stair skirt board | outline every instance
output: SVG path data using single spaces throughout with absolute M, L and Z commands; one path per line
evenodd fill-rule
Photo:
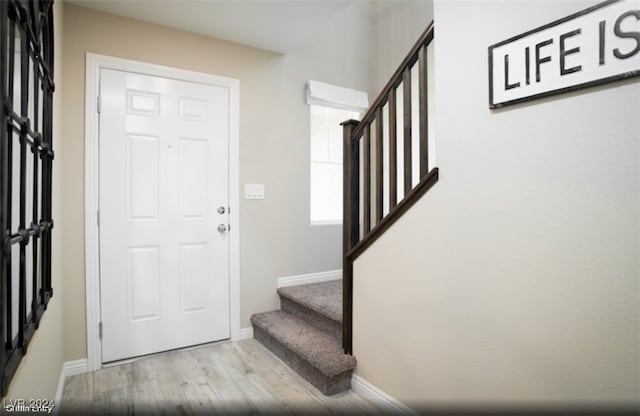
M 351 376 L 353 371 L 349 370 L 332 377 L 327 377 L 305 360 L 293 352 L 274 338 L 258 327 L 254 325 L 254 338 L 260 342 L 299 374 L 313 385 L 325 395 L 332 395 L 351 389 Z
M 342 324 L 322 315 L 315 311 L 297 302 L 291 300 L 283 296 L 280 297 L 281 303 L 281 309 L 285 312 L 297 317 L 302 320 L 327 333 L 340 341 L 342 340 Z

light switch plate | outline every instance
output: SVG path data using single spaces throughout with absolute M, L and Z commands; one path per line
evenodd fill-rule
M 264 191 L 264 184 L 245 184 L 245 199 L 249 199 L 258 200 L 264 199 L 265 192 Z

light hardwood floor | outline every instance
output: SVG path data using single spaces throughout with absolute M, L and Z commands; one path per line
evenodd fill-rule
M 383 408 L 352 391 L 329 397 L 323 395 L 255 340 L 251 339 L 238 342 L 226 342 L 153 355 L 90 373 L 73 376 L 66 379 L 60 413 L 175 414 L 220 414 L 376 414 L 387 413 Z

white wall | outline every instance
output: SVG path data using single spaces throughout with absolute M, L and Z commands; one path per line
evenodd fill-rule
M 62 47 L 63 7 L 62 2 L 55 2 L 54 7 L 55 52 L 54 79 L 56 90 L 54 95 L 53 132 L 53 144 L 56 155 L 53 166 L 53 218 L 55 222 L 55 227 L 52 232 L 52 285 L 54 294 L 36 332 L 29 345 L 27 354 L 23 358 L 11 383 L 5 399 L 53 399 L 55 395 L 64 355 L 63 320 L 64 288 L 62 270 L 62 245 L 64 228 L 61 216 L 60 169 L 63 163 L 65 153 L 60 147 L 61 140 L 62 84 Z
M 540 2 L 437 1 L 435 7 L 436 35 L 436 141 L 441 180 L 378 241 L 354 263 L 354 353 L 358 360 L 357 374 L 413 407 L 449 404 L 523 404 L 532 403 L 585 405 L 619 403 L 639 400 L 639 355 L 640 161 L 640 85 L 639 80 L 620 82 L 492 111 L 488 108 L 487 46 L 580 10 L 596 2 Z
M 361 10 L 368 5 L 356 2 L 343 10 L 324 26 L 325 31 L 286 56 L 160 26 L 105 14 L 65 3 L 64 48 L 64 140 L 62 144 L 66 159 L 61 174 L 63 182 L 62 193 L 65 234 L 64 272 L 66 293 L 71 301 L 65 303 L 65 359 L 74 360 L 86 357 L 86 327 L 85 306 L 83 178 L 84 152 L 84 61 L 86 51 L 240 79 L 240 183 L 264 183 L 266 196 L 264 200 L 240 202 L 241 240 L 241 326 L 248 327 L 250 314 L 279 308 L 276 290 L 278 277 L 338 269 L 341 265 L 341 226 L 311 227 L 309 219 L 309 130 L 309 112 L 305 100 L 305 81 L 312 79 L 362 90 L 367 88 L 367 49 L 358 48 L 366 39 L 368 15 Z

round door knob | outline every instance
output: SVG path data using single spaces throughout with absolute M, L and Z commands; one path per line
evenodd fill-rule
M 227 211 L 226 210 L 224 206 L 220 206 L 217 210 L 218 213 L 222 215 L 223 214 Z
M 224 224 L 220 224 L 217 226 L 217 230 L 221 233 L 225 233 L 227 230 L 227 226 Z

